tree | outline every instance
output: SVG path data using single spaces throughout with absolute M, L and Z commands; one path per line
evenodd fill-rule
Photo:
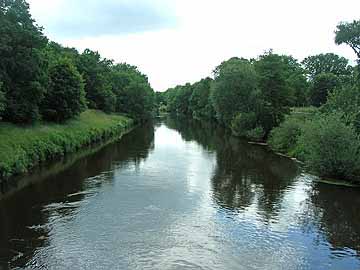
M 183 86 L 180 86 L 176 87 L 177 89 L 174 102 L 175 102 L 174 112 L 181 115 L 185 115 L 192 116 L 192 111 L 190 105 L 190 99 L 193 93 L 193 86 L 189 83 L 188 83 Z
M 50 121 L 61 122 L 77 116 L 86 109 L 86 103 L 83 79 L 73 64 L 67 58 L 61 60 L 49 70 L 49 75 L 50 80 L 49 89 L 45 96 L 42 106 L 42 114 L 45 119 Z
M 298 107 L 307 105 L 308 101 L 307 94 L 308 96 L 309 83 L 307 82 L 306 73 L 301 64 L 296 59 L 291 56 L 281 55 L 282 62 L 284 63 L 284 70 L 286 79 L 291 90 L 293 96 L 292 105 Z
M 116 102 L 115 111 L 118 112 L 128 114 L 136 120 L 141 121 L 148 119 L 152 114 L 154 107 L 154 93 L 148 81 L 148 79 L 145 75 L 138 71 L 137 67 L 124 63 L 122 64 L 118 64 L 112 67 L 111 78 L 111 88 L 116 98 Z
M 338 77 L 335 75 L 331 73 L 323 73 L 316 76 L 315 77 L 312 83 L 312 85 L 310 89 L 310 104 L 314 106 L 318 107 L 326 103 L 328 95 L 337 87 L 340 86 L 340 82 Z
M 1 0 L 0 5 L 0 79 L 3 83 L 3 90 L 6 96 L 7 104 L 4 116 L 6 120 L 18 123 L 29 123 L 39 118 L 39 104 L 41 103 L 47 82 L 46 65 L 42 52 L 47 43 L 47 40 L 42 33 L 42 29 L 36 25 L 29 12 L 29 5 L 23 0 Z
M 80 56 L 76 64 L 78 69 L 80 73 L 83 77 L 85 82 L 85 87 L 86 97 L 89 103 L 89 108 L 102 110 L 106 112 L 111 112 L 115 110 L 116 98 L 114 94 L 111 90 L 111 75 L 112 61 L 107 59 L 102 59 L 99 53 L 86 49 Z
M 256 103 L 258 100 L 258 77 L 252 64 L 247 59 L 231 58 L 231 59 L 222 63 L 215 69 L 214 74 L 215 79 L 212 87 L 211 98 L 216 114 L 217 119 L 226 126 L 230 127 L 231 122 L 237 113 L 242 112 L 252 112 L 256 107 Z
M 355 84 L 349 84 L 344 86 L 343 86 L 336 89 L 328 95 L 327 103 L 322 106 L 321 111 L 328 114 L 337 112 L 338 113 L 342 113 L 343 119 L 345 123 L 353 125 L 356 129 L 357 133 L 360 133 L 360 87 Z
M 198 82 L 193 85 L 193 91 L 191 96 L 190 97 L 189 101 L 190 111 L 192 111 L 192 114 L 193 118 L 198 119 L 205 119 L 209 120 L 213 118 L 215 115 L 214 109 L 211 102 L 210 97 L 210 92 L 213 79 L 209 78 L 205 78 Z
M 272 128 L 278 126 L 284 118 L 284 116 L 290 112 L 290 106 L 294 99 L 292 89 L 287 79 L 287 74 L 288 67 L 283 60 L 282 56 L 275 54 L 270 51 L 270 52 L 260 56 L 259 60 L 255 63 L 256 70 L 259 76 L 259 85 L 263 102 L 261 109 L 261 125 L 264 129 L 266 135 L 268 135 Z
M 345 58 L 332 53 L 328 53 L 324 54 L 320 54 L 312 56 L 305 58 L 302 62 L 308 75 L 310 80 L 312 80 L 318 75 L 322 73 L 330 73 L 340 77 L 343 76 L 350 76 L 352 72 L 352 68 L 349 64 L 349 61 Z
M 357 56 L 358 59 L 360 59 L 360 20 L 356 21 L 355 19 L 352 23 L 346 22 L 341 22 L 341 23 L 337 25 L 337 29 L 335 32 L 336 36 L 335 39 L 335 43 L 339 45 L 343 44 L 344 43 L 351 47 Z
M 53 65 L 58 63 L 59 59 L 63 59 L 65 58 L 71 61 L 73 65 L 77 65 L 78 62 L 79 64 L 80 59 L 80 55 L 76 49 L 74 48 L 63 47 L 63 46 L 55 42 L 49 42 L 44 50 L 44 55 L 46 58 L 48 62 L 50 67 Z

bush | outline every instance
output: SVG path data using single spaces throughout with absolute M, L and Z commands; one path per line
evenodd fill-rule
M 265 131 L 262 126 L 258 126 L 250 130 L 245 133 L 245 137 L 251 140 L 256 141 L 262 141 L 264 139 L 265 135 Z
M 299 137 L 297 149 L 299 157 L 304 160 L 309 168 L 319 175 L 327 177 L 342 178 L 348 180 L 354 179 L 359 171 L 359 158 L 360 140 L 353 125 L 346 125 L 343 120 L 343 115 L 339 113 L 333 113 L 329 114 L 324 114 L 320 115 L 313 120 L 305 123 L 301 136 Z
M 86 107 L 85 94 L 83 81 L 81 76 L 75 67 L 68 61 L 70 60 L 63 59 L 49 70 L 50 86 L 42 105 L 42 115 L 46 120 L 58 122 L 62 122 L 79 115 Z
M 339 88 L 332 92 L 328 97 L 326 104 L 322 106 L 321 111 L 328 113 L 335 112 L 339 112 L 343 113 L 343 119 L 345 123 L 354 125 L 358 133 L 360 133 L 360 87 L 356 85 L 346 85 L 341 88 Z
M 247 112 L 249 113 L 240 113 L 236 114 L 231 123 L 231 128 L 233 133 L 237 136 L 245 136 L 248 131 L 254 129 L 256 125 L 256 117 L 255 113 L 251 112 Z
M 279 127 L 274 128 L 271 132 L 269 140 L 269 145 L 275 150 L 281 152 L 286 153 L 290 155 L 294 154 L 294 150 L 295 150 L 298 139 L 301 134 L 302 129 L 303 125 L 303 122 L 297 119 L 292 117 L 288 117 L 285 121 L 281 123 Z

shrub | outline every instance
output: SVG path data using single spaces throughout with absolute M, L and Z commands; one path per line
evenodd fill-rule
M 256 125 L 256 117 L 255 113 L 251 112 L 247 112 L 249 113 L 237 113 L 235 117 L 233 119 L 231 123 L 231 128 L 233 133 L 237 136 L 245 136 L 248 131 L 254 129 Z
M 285 121 L 281 123 L 279 127 L 274 128 L 271 132 L 269 140 L 269 144 L 274 150 L 292 155 L 296 147 L 297 141 L 300 135 L 302 130 L 303 122 L 293 117 L 288 117 Z
M 262 141 L 264 139 L 265 135 L 265 131 L 262 126 L 258 126 L 250 130 L 245 133 L 245 137 L 254 141 Z
M 322 106 L 321 111 L 328 113 L 335 112 L 339 112 L 343 113 L 343 119 L 345 123 L 354 125 L 358 133 L 360 132 L 360 87 L 356 85 L 346 85 L 341 88 L 338 88 L 329 94 L 326 104 Z
M 341 113 L 332 113 L 330 114 L 324 114 L 320 115 L 311 121 L 305 123 L 302 133 L 299 138 L 297 147 L 298 155 L 305 161 L 307 166 L 316 173 L 321 176 L 340 178 L 351 180 L 356 176 L 359 170 L 359 158 L 360 140 L 353 125 L 346 125 L 343 120 Z

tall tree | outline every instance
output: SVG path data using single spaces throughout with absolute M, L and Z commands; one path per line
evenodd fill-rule
M 210 78 L 206 78 L 198 82 L 193 85 L 193 91 L 189 101 L 190 110 L 192 111 L 192 116 L 196 119 L 205 119 L 209 120 L 215 116 L 215 114 L 210 98 L 210 92 L 212 83 L 212 79 Z
M 23 0 L 1 0 L 0 5 L 0 79 L 3 83 L 3 89 L 6 95 L 7 104 L 4 118 L 9 121 L 20 123 L 26 123 L 31 122 L 39 118 L 39 104 L 41 103 L 47 82 L 46 63 L 42 54 L 42 50 L 47 45 L 47 40 L 44 36 L 40 27 L 36 25 L 29 12 L 29 5 Z
M 280 124 L 286 114 L 290 112 L 290 106 L 294 99 L 292 89 L 287 78 L 288 67 L 283 60 L 282 56 L 275 54 L 270 51 L 259 57 L 259 59 L 255 64 L 256 70 L 259 76 L 259 84 L 263 101 L 261 108 L 261 122 L 266 134 L 268 134 L 272 128 Z
M 116 97 L 116 104 L 115 108 L 116 112 L 124 113 L 129 115 L 135 119 L 141 121 L 148 119 L 152 115 L 154 104 L 154 93 L 148 81 L 148 78 L 137 69 L 137 67 L 124 63 L 122 64 L 118 64 L 112 67 L 111 82 L 112 91 Z
M 340 77 L 343 76 L 350 76 L 352 72 L 352 68 L 349 64 L 349 61 L 345 58 L 332 53 L 328 53 L 324 54 L 320 54 L 312 56 L 305 58 L 302 62 L 308 75 L 310 80 L 312 80 L 318 75 L 322 73 L 330 73 Z
M 256 101 L 258 98 L 258 77 L 252 64 L 247 59 L 232 58 L 231 59 L 222 63 L 215 69 L 214 74 L 215 79 L 214 80 L 211 96 L 212 101 L 218 120 L 227 126 L 230 126 L 231 122 L 237 113 L 253 111 L 255 106 Z
M 336 44 L 340 45 L 344 43 L 351 47 L 357 56 L 358 59 L 360 59 L 360 20 L 355 20 L 352 22 L 342 22 L 338 24 L 335 33 L 336 34 L 335 41 Z
M 79 115 L 79 114 L 86 109 L 86 103 L 83 79 L 75 67 L 69 59 L 63 58 L 55 65 L 50 69 L 49 74 L 50 81 L 48 90 L 45 96 L 42 106 L 42 114 L 46 120 L 58 122 L 62 122 Z
M 308 104 L 307 96 L 308 92 L 309 84 L 306 77 L 306 73 L 299 61 L 291 56 L 281 55 L 282 62 L 284 63 L 284 68 L 285 76 L 291 90 L 294 99 L 292 101 L 292 106 L 304 106 Z
M 106 112 L 111 112 L 115 110 L 116 98 L 111 89 L 111 73 L 112 61 L 107 59 L 102 59 L 99 53 L 86 49 L 80 56 L 77 64 L 77 68 L 83 77 L 85 82 L 85 90 L 89 108 L 97 109 L 102 110 Z
M 340 86 L 340 82 L 338 77 L 335 75 L 331 73 L 323 73 L 316 76 L 313 81 L 310 90 L 310 104 L 314 106 L 318 107 L 326 103 L 328 95 L 337 87 Z

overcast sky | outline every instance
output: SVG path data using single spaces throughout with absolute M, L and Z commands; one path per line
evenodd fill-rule
M 354 60 L 356 55 L 347 47 L 334 45 L 334 31 L 338 22 L 360 19 L 360 0 L 188 0 L 29 0 L 32 14 L 35 20 L 45 28 L 45 33 L 49 38 L 66 46 L 75 47 L 81 51 L 87 48 L 99 51 L 104 57 L 113 59 L 117 62 L 126 62 L 138 66 L 141 71 L 147 74 L 154 89 L 158 91 L 163 91 L 178 84 L 193 82 L 210 75 L 213 69 L 223 61 L 234 56 L 250 58 L 256 57 L 271 48 L 277 53 L 292 55 L 301 60 L 306 56 L 320 53 L 333 52 Z

